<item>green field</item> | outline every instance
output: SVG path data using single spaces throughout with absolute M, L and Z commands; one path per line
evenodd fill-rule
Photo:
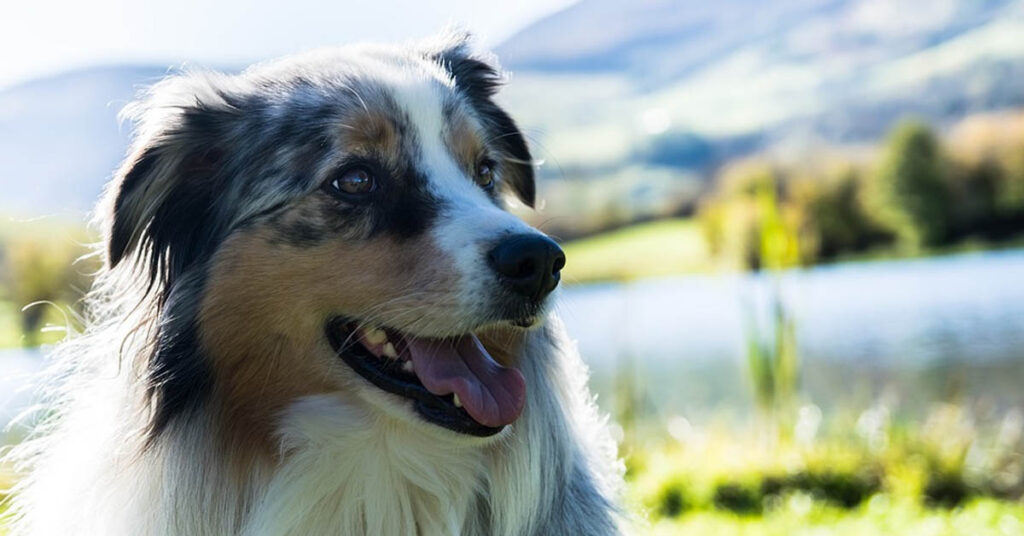
M 628 280 L 650 277 L 709 271 L 714 265 L 697 222 L 689 219 L 669 219 L 634 225 L 618 230 L 569 242 L 563 246 L 568 260 L 564 272 L 564 281 L 569 284 L 615 280 Z
M 977 500 L 957 509 L 945 510 L 928 509 L 914 503 L 894 501 L 885 495 L 875 496 L 862 507 L 849 511 L 817 503 L 806 496 L 794 495 L 781 500 L 779 505 L 763 516 L 755 517 L 719 512 L 704 512 L 688 515 L 679 520 L 667 520 L 654 523 L 642 532 L 660 536 L 678 535 L 687 536 L 891 536 L 899 535 L 920 536 L 1007 536 L 1024 534 L 1024 506 L 987 499 Z
M 647 426 L 645 433 L 628 434 L 622 449 L 627 465 L 627 504 L 641 522 L 640 534 L 670 535 L 759 536 L 822 535 L 863 536 L 901 535 L 950 536 L 1024 535 L 1024 502 L 1020 500 L 1019 450 L 963 426 L 973 418 L 960 408 L 948 405 L 932 413 L 925 423 L 888 424 L 877 429 L 881 442 L 849 433 L 856 425 L 836 421 L 815 436 L 799 439 L 784 432 L 779 436 L 754 427 L 669 425 L 669 435 Z

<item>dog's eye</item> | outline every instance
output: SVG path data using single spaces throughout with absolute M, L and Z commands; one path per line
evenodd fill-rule
M 376 181 L 374 176 L 367 168 L 361 167 L 354 167 L 348 169 L 338 176 L 332 179 L 328 183 L 329 189 L 331 193 L 338 194 L 349 197 L 366 195 L 374 191 L 376 187 Z
M 493 187 L 494 181 L 493 177 L 494 173 L 495 162 L 493 160 L 485 158 L 480 161 L 477 165 L 476 174 L 476 182 L 485 189 L 489 189 Z

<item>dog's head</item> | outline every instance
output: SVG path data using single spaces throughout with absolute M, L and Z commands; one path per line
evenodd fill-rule
M 514 121 L 492 100 L 501 76 L 492 64 L 470 53 L 462 36 L 440 45 L 397 48 L 363 46 L 308 54 L 261 65 L 234 76 L 206 73 L 173 77 L 156 85 L 145 99 L 128 109 L 138 122 L 135 148 L 109 189 L 108 262 L 113 270 L 124 264 L 142 274 L 156 296 L 160 319 L 149 370 L 156 433 L 186 413 L 215 405 L 242 427 L 276 415 L 289 401 L 312 393 L 335 393 L 369 411 L 417 426 L 477 436 L 493 435 L 519 416 L 526 397 L 524 379 L 504 353 L 490 352 L 476 335 L 490 329 L 518 330 L 537 324 L 566 259 L 555 243 L 504 210 L 504 197 L 513 196 L 532 207 L 535 193 L 532 158 Z

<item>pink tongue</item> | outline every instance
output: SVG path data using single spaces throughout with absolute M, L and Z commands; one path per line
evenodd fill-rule
M 406 341 L 416 374 L 427 390 L 436 395 L 457 394 L 464 408 L 477 423 L 492 427 L 500 427 L 511 423 L 517 419 L 521 413 L 525 402 L 525 381 L 519 370 L 502 367 L 489 355 L 475 335 L 469 334 L 454 340 L 425 339 L 408 337 Z

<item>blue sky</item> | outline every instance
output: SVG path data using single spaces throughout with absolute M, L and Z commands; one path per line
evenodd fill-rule
M 283 0 L 227 1 L 180 0 L 172 2 L 154 2 L 143 0 L 13 0 L 0 11 L 0 50 L 4 51 L 0 69 L 0 88 L 29 79 L 96 64 L 131 63 L 238 65 L 305 49 L 365 40 L 392 41 L 428 36 L 449 23 L 457 23 L 477 33 L 482 46 L 496 45 L 522 27 L 543 16 L 563 8 L 576 0 L 517 0 L 513 1 L 435 0 L 375 0 L 363 1 Z

